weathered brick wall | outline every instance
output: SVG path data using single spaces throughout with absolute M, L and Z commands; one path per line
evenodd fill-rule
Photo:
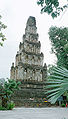
M 46 105 L 44 101 L 45 101 L 44 97 L 45 99 L 44 90 L 42 89 L 34 89 L 30 88 L 32 89 L 23 89 L 16 91 L 15 92 L 12 98 L 13 101 L 15 102 L 16 106 L 26 106 L 24 107 L 28 106 L 26 107 L 30 106 L 31 107 L 44 106 L 45 105 L 46 106 L 50 103 L 46 103 Z
M 44 88 L 43 90 L 44 83 L 42 82 L 37 83 L 39 82 L 29 82 L 25 81 L 27 82 L 22 82 L 22 85 L 20 87 L 22 88 L 19 90 L 15 90 L 15 91 L 12 97 L 12 100 L 15 102 L 16 106 L 21 106 L 30 107 L 28 106 L 33 107 L 44 107 L 50 105 L 50 103 L 46 102 L 45 103 L 46 97 L 44 93 Z

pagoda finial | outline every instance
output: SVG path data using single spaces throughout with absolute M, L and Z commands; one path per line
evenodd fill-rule
M 36 26 L 36 21 L 35 17 L 31 16 L 30 16 L 27 21 L 27 25 L 30 26 Z

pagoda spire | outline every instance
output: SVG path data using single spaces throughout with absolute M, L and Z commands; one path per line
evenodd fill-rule
M 23 42 L 20 42 L 19 46 L 19 50 L 16 55 L 15 62 L 15 67 L 11 68 L 11 78 L 15 77 L 15 80 L 27 80 L 25 79 L 29 80 L 42 81 L 43 81 L 43 74 L 44 74 L 43 72 L 47 73 L 46 72 L 46 68 L 44 68 L 43 62 L 44 56 L 40 49 L 41 49 L 41 44 L 39 40 L 38 42 L 38 36 L 39 36 L 37 32 L 36 21 L 35 17 L 30 16 L 27 21 L 25 30 L 25 34 L 23 36 Z

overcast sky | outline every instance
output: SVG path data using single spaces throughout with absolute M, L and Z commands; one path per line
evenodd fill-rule
M 50 49 L 51 49 L 48 33 L 49 28 L 53 25 L 54 26 L 67 26 L 68 28 L 68 20 L 67 15 L 68 17 L 68 11 L 66 11 L 64 15 L 64 13 L 61 14 L 61 16 L 54 20 L 49 16 L 46 14 L 40 14 L 40 7 L 36 4 L 37 0 L 0 0 L 0 13 L 2 16 L 2 21 L 6 26 L 7 24 L 7 28 L 4 31 L 4 33 L 7 39 L 4 43 L 4 46 L 2 47 L 0 47 L 0 78 L 5 78 L 10 77 L 10 69 L 12 62 L 16 61 L 15 60 L 15 57 L 16 53 L 18 50 L 19 44 L 22 40 L 22 37 L 25 32 L 26 23 L 29 16 L 33 16 L 36 17 L 37 29 L 37 31 L 39 35 L 39 39 L 41 43 L 41 50 L 44 54 L 44 63 L 45 61 L 47 65 L 50 64 L 54 64 L 56 61 L 56 59 L 54 55 L 50 54 Z

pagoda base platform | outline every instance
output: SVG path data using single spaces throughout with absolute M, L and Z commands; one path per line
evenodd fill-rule
M 19 90 L 15 90 L 14 95 L 13 93 L 12 100 L 14 101 L 15 105 L 21 107 L 19 106 L 30 107 L 42 107 L 51 106 L 51 105 L 48 101 L 47 103 L 46 97 L 44 93 L 44 89 L 43 88 L 44 86 L 44 82 L 30 81 L 22 80 L 21 82 L 23 83 L 20 85 L 21 89 Z

